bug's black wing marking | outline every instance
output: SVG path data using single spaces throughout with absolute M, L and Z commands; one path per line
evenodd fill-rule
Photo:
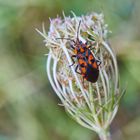
M 100 66 L 102 62 L 101 61 L 96 59 L 97 65 Z
M 87 81 L 94 83 L 97 81 L 99 74 L 99 70 L 92 67 L 92 65 L 88 64 L 88 65 L 85 77 Z

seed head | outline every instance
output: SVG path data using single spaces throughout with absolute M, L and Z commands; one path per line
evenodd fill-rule
M 50 19 L 50 27 L 48 33 L 45 32 L 44 25 L 43 27 L 43 31 L 36 30 L 46 39 L 44 41 L 46 46 L 49 50 L 49 54 L 47 60 L 46 68 L 48 77 L 51 84 L 55 92 L 60 99 L 67 112 L 80 124 L 85 127 L 95 131 L 98 133 L 108 128 L 114 117 L 117 111 L 118 107 L 118 103 L 120 99 L 121 95 L 119 90 L 118 77 L 118 71 L 116 57 L 110 46 L 107 42 L 108 33 L 107 24 L 104 23 L 104 18 L 103 14 L 92 13 L 87 15 L 77 16 L 73 12 L 71 18 L 70 16 L 66 17 L 63 13 L 63 18 L 59 17 L 54 19 Z M 76 41 L 78 35 L 79 40 L 83 42 L 83 43 L 88 42 L 91 46 L 90 50 L 96 59 L 97 60 L 101 61 L 101 65 L 99 67 L 99 76 L 97 82 L 92 83 L 84 79 L 84 86 L 82 81 L 83 79 L 82 75 L 76 73 L 75 68 L 79 61 L 75 60 L 75 65 L 71 66 L 72 62 L 71 56 L 75 54 L 71 46 L 75 47 L 73 41 Z M 81 22 L 80 26 L 78 31 L 79 22 Z

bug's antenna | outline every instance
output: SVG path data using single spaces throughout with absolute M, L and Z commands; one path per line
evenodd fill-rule
M 79 38 L 79 34 L 81 22 L 81 21 L 80 19 L 77 31 L 77 41 Z M 62 39 L 69 40 L 75 43 L 75 41 L 69 38 L 55 38 L 58 39 Z
M 79 38 L 79 34 L 81 21 L 80 19 L 77 31 L 77 41 Z
M 54 38 L 56 39 L 60 39 L 64 40 L 62 39 L 69 40 L 75 43 L 75 41 L 69 38 Z

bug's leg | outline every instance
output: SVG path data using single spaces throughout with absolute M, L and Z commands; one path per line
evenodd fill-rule
M 90 46 L 89 44 L 88 49 L 93 50 L 94 48 L 93 49 L 91 44 Z
M 83 73 L 78 72 L 78 66 L 80 65 L 77 65 L 75 69 L 75 72 L 81 75 Z
M 88 49 L 95 51 L 96 47 L 95 46 L 91 44 L 91 45 L 88 46 Z
M 72 55 L 71 58 L 71 59 L 73 63 L 70 65 L 68 66 L 70 67 L 74 65 L 75 63 L 74 59 L 72 59 L 76 57 L 76 55 Z
M 100 66 L 102 62 L 100 60 L 96 59 L 97 65 Z
M 85 88 L 84 79 L 84 78 L 83 76 L 82 83 L 84 88 Z
M 76 49 L 75 48 L 71 43 L 70 46 L 72 49 Z
M 88 45 L 88 42 L 90 41 L 86 40 L 85 44 Z
M 88 48 L 92 47 L 92 43 L 90 41 L 86 40 L 85 45 L 87 45 L 87 49 Z
M 86 47 L 87 49 L 91 49 L 92 45 L 88 40 L 87 40 L 85 44 L 88 45 Z M 89 45 L 89 43 L 90 43 L 90 44 Z

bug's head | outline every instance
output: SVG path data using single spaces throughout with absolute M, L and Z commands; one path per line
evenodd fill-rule
M 79 44 L 82 45 L 84 43 L 81 41 L 79 41 Z

